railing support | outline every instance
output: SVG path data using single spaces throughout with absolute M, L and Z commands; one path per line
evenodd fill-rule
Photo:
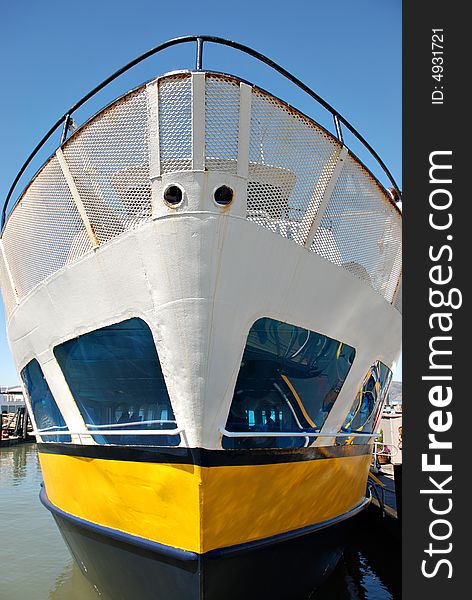
M 264 55 L 243 44 L 215 36 L 198 35 L 200 36 L 187 36 L 171 39 L 155 47 L 131 61 L 104 80 L 76 103 L 54 124 L 37 145 L 27 159 L 16 176 L 11 186 L 4 202 L 0 223 L 0 236 L 5 224 L 7 208 L 14 191 L 20 179 L 37 153 L 61 124 L 64 124 L 61 137 L 61 144 L 65 142 L 72 115 L 78 109 L 110 83 L 139 63 L 165 49 L 183 43 L 193 42 L 197 44 L 196 61 L 196 71 L 202 71 L 203 47 L 204 42 L 209 42 L 233 48 L 255 58 L 276 71 L 296 85 L 333 115 L 338 139 L 343 142 L 341 123 L 358 139 L 375 159 L 390 181 L 401 199 L 401 191 L 389 170 L 378 154 L 353 126 L 336 111 L 333 107 L 301 81 L 285 69 Z
M 70 125 L 71 119 L 71 115 L 67 114 L 65 119 L 64 122 L 61 137 L 60 143 L 61 147 L 62 145 L 65 141 L 66 140 Z
M 99 242 L 92 225 L 89 219 L 84 205 L 64 155 L 60 147 L 56 152 L 56 156 L 65 179 L 79 214 L 82 220 L 85 230 L 93 248 L 97 248 L 99 246 Z
M 337 114 L 333 115 L 335 127 L 338 140 L 343 144 L 344 144 L 343 133 L 342 135 L 341 125 Z
M 196 52 L 196 69 L 197 71 L 201 71 L 203 67 L 203 46 L 204 42 L 203 38 L 199 37 L 198 37 L 196 41 L 197 45 Z

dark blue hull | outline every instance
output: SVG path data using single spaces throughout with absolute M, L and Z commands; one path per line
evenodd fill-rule
M 232 549 L 212 552 L 201 555 L 145 544 L 137 544 L 118 535 L 110 535 L 96 527 L 88 525 L 52 507 L 42 491 L 42 501 L 51 511 L 65 540 L 82 572 L 104 597 L 110 600 L 263 600 L 305 600 L 323 582 L 336 566 L 356 516 L 330 524 L 315 531 L 289 539 L 280 539 L 256 546 L 242 546 Z

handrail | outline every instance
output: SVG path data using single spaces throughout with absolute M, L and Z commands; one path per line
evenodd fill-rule
M 376 160 L 392 184 L 400 200 L 401 192 L 395 180 L 386 165 L 372 147 L 354 127 L 327 102 L 291 73 L 261 53 L 243 44 L 216 36 L 194 35 L 174 38 L 156 46 L 131 61 L 104 80 L 84 96 L 59 118 L 43 137 L 30 154 L 18 172 L 8 192 L 2 209 L 0 225 L 0 236 L 5 225 L 8 206 L 16 186 L 29 165 L 39 151 L 61 124 L 64 124 L 60 145 L 65 142 L 73 113 L 110 83 L 133 67 L 148 58 L 170 47 L 180 44 L 192 42 L 196 42 L 196 70 L 200 71 L 203 67 L 203 46 L 205 42 L 227 46 L 249 55 L 266 64 L 296 85 L 315 100 L 333 116 L 336 131 L 339 141 L 343 144 L 343 137 L 341 127 L 341 123 L 357 138 Z
M 380 433 L 344 433 L 328 432 L 322 433 L 310 431 L 290 432 L 278 432 L 262 431 L 256 432 L 252 431 L 248 432 L 233 432 L 229 431 L 222 427 L 220 431 L 223 435 L 231 438 L 248 437 L 332 437 L 368 437 L 366 438 L 378 437 Z
M 374 441 L 374 450 L 373 452 L 374 456 L 386 456 L 395 457 L 400 451 L 399 447 L 393 444 L 389 444 L 382 441 Z M 379 453 L 378 448 L 379 446 L 383 446 L 383 448 Z M 389 448 L 389 452 L 385 452 L 385 448 Z
M 86 435 L 88 436 L 101 434 L 99 435 L 115 436 L 122 435 L 126 436 L 131 435 L 141 435 L 145 436 L 158 435 L 175 435 L 183 432 L 183 428 L 177 428 L 173 429 L 143 430 L 97 430 L 77 431 L 63 430 L 51 431 L 50 429 L 44 430 L 33 429 L 32 433 L 35 435 L 44 436 L 59 435 L 57 436 Z
M 97 430 L 109 428 L 110 429 L 124 427 L 122 428 L 128 427 L 132 425 L 137 425 L 160 424 L 172 424 L 176 425 L 176 420 L 147 420 L 145 421 L 135 421 L 119 423 L 99 425 L 89 423 L 85 423 L 87 428 L 96 428 Z

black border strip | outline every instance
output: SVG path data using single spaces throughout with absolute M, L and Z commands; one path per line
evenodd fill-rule
M 259 449 L 211 450 L 203 448 L 129 446 L 109 445 L 84 445 L 50 442 L 52 443 L 38 443 L 38 452 L 45 454 L 55 454 L 85 458 L 138 462 L 184 464 L 208 467 L 258 465 L 300 462 L 325 459 L 364 455 L 372 453 L 372 444 L 358 444 L 290 449 Z
M 200 557 L 197 553 L 152 541 L 111 528 L 96 524 L 78 517 L 72 515 L 64 511 L 52 504 L 47 495 L 44 485 L 42 485 L 39 496 L 41 503 L 54 515 L 73 523 L 75 525 L 89 530 L 98 535 L 112 539 L 176 559 L 187 562 L 195 561 Z
M 217 558 L 230 557 L 285 541 L 291 540 L 340 523 L 355 516 L 367 507 L 370 502 L 370 498 L 365 498 L 360 504 L 349 511 L 331 519 L 301 528 L 261 539 L 223 548 L 212 550 L 202 554 L 170 546 L 136 536 L 111 528 L 96 524 L 70 514 L 53 505 L 47 495 L 44 485 L 42 485 L 39 497 L 42 504 L 53 514 L 89 531 L 99 536 L 106 537 L 159 554 L 187 562 L 193 562 L 202 557 L 209 558 Z

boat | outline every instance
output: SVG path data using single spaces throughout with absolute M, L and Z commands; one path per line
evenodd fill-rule
M 380 416 L 401 344 L 401 192 L 383 161 L 344 117 L 293 75 L 251 47 L 212 36 L 189 36 L 167 41 L 120 69 L 63 115 L 33 151 L 13 183 L 3 210 L 0 249 L 0 278 L 10 346 L 21 380 L 34 428 L 44 482 L 39 498 L 52 514 L 76 562 L 101 596 L 119 600 L 169 599 L 304 598 L 330 574 L 341 556 L 344 540 L 368 502 L 366 483 Z M 209 44 L 227 46 L 261 61 L 299 88 L 332 118 L 332 131 L 264 89 L 235 75 L 203 69 L 203 47 Z M 77 127 L 73 119 L 78 109 L 106 85 L 143 60 L 180 43 L 196 46 L 195 68 L 165 73 L 124 94 Z M 39 149 L 62 126 L 60 146 L 16 197 L 15 188 Z M 365 147 L 387 183 L 382 183 L 343 142 L 346 131 Z

